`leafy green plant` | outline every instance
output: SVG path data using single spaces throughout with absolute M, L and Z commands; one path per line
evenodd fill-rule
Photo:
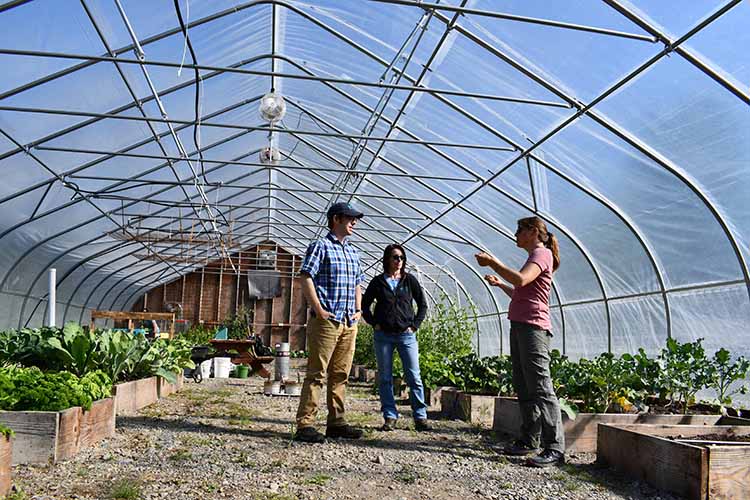
M 191 359 L 191 343 L 186 340 L 177 338 L 172 340 L 160 339 L 156 340 L 152 345 L 152 350 L 156 351 L 161 362 L 151 366 L 157 366 L 155 374 L 163 377 L 173 384 L 176 380 L 176 374 L 181 374 L 184 368 L 195 368 L 195 364 Z
M 190 359 L 191 351 L 191 346 L 189 341 L 179 338 L 171 340 L 159 339 L 150 342 L 141 336 L 132 337 L 133 347 L 130 351 L 130 355 L 124 362 L 120 379 L 125 380 L 134 380 L 156 375 L 161 376 L 173 384 L 176 380 L 176 374 L 181 373 L 184 368 L 194 368 L 196 364 Z
M 473 352 L 472 341 L 477 334 L 476 323 L 471 319 L 476 312 L 473 306 L 461 307 L 451 303 L 446 296 L 442 296 L 416 334 L 419 345 L 420 358 L 420 368 L 423 384 L 429 388 L 434 388 L 440 385 L 460 386 L 463 375 L 455 372 L 451 362 L 468 355 Z
M 144 336 L 138 335 L 134 336 L 126 332 L 109 330 L 99 333 L 98 355 L 97 356 L 101 369 L 107 373 L 113 381 L 120 380 L 123 373 L 128 367 L 132 359 L 140 352 L 146 349 L 148 341 Z
M 0 423 L 0 436 L 4 436 L 6 438 L 12 437 L 16 434 L 15 433 L 12 429 Z
M 676 401 L 682 404 L 683 413 L 687 413 L 687 406 L 694 401 L 696 393 L 707 386 L 711 380 L 711 364 L 702 345 L 702 339 L 698 339 L 694 342 L 680 343 L 670 337 L 657 359 L 661 370 L 659 381 L 664 395 L 674 403 L 676 396 Z
M 719 404 L 724 405 L 731 404 L 733 395 L 738 394 L 746 394 L 748 390 L 747 385 L 743 384 L 738 386 L 736 383 L 747 378 L 750 367 L 750 361 L 741 356 L 732 362 L 730 352 L 722 347 L 713 356 L 709 369 L 709 387 L 715 390 Z
M 452 367 L 447 363 L 443 354 L 435 352 L 420 352 L 420 369 L 423 385 L 428 388 L 433 389 L 440 385 L 444 385 L 457 386 L 457 381 L 459 378 L 453 371 Z
M 372 326 L 360 321 L 357 331 L 357 337 L 355 343 L 355 350 L 353 358 L 353 364 L 366 366 L 368 368 L 376 368 L 377 364 L 374 348 L 374 332 Z
M 191 326 L 189 330 L 178 335 L 177 338 L 185 340 L 191 344 L 191 346 L 201 346 L 208 345 L 215 335 L 215 329 L 203 324 L 196 324 Z
M 473 352 L 448 362 L 447 367 L 451 371 L 451 375 L 447 381 L 464 391 L 472 393 L 499 395 L 509 395 L 513 393 L 511 378 L 512 371 L 510 358 L 506 356 L 499 356 L 480 358 Z
M 97 340 L 92 332 L 76 323 L 70 322 L 64 326 L 60 335 L 47 337 L 46 342 L 51 349 L 50 353 L 54 360 L 49 361 L 49 365 L 56 365 L 55 368 L 69 371 L 77 375 L 81 376 L 95 368 L 97 364 L 96 360 Z
M 0 379 L 2 383 L 3 390 L 0 394 L 0 410 L 33 411 L 58 411 L 77 406 L 89 410 L 93 401 L 107 397 L 111 394 L 112 382 L 107 375 L 99 371 L 91 372 L 81 379 L 71 372 L 43 372 L 37 367 L 28 368 L 12 366 L 0 368 Z M 5 393 L 8 387 L 12 388 L 12 392 Z
M 446 360 L 458 358 L 467 355 L 473 351 L 472 341 L 477 333 L 476 323 L 472 318 L 477 314 L 473 305 L 468 307 L 461 307 L 448 301 L 447 297 L 443 296 L 440 301 L 434 307 L 429 316 L 422 324 L 416 335 L 419 345 L 420 353 L 440 353 Z
M 229 316 L 224 320 L 223 324 L 227 329 L 227 334 L 229 339 L 240 340 L 245 340 L 252 334 L 253 312 L 243 305 L 239 307 L 235 313 Z
M 561 411 L 567 415 L 570 420 L 575 420 L 578 414 L 578 410 L 576 405 L 572 402 L 565 398 L 559 397 L 558 400 Z

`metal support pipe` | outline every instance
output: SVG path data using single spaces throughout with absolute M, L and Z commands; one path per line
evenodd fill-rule
M 54 268 L 49 269 L 48 288 L 48 309 L 47 326 L 52 327 L 56 327 L 56 288 L 57 284 L 56 275 L 56 269 Z
M 285 73 L 217 66 L 182 63 L 175 63 L 167 61 L 143 60 L 85 54 L 79 54 L 45 51 L 40 51 L 0 48 L 0 54 L 4 55 L 90 61 L 95 62 L 105 62 L 158 67 L 195 69 L 207 71 L 220 71 L 245 75 L 294 79 L 342 84 L 365 87 L 419 92 L 440 95 L 447 95 L 484 100 L 498 101 L 522 104 L 561 108 L 570 108 L 568 104 L 551 101 L 546 101 L 508 96 L 504 96 L 431 88 L 363 81 L 343 78 L 315 77 L 293 73 Z
M 163 160 L 169 160 L 177 162 L 185 160 L 181 157 L 166 155 L 154 155 L 130 153 L 123 153 L 104 150 L 43 146 L 31 147 L 36 150 L 98 155 L 109 155 L 116 157 Z M 271 165 L 264 163 L 244 161 L 235 161 L 219 159 L 211 159 L 203 158 L 202 163 L 247 166 L 256 167 L 266 169 L 278 169 L 340 173 L 345 172 L 341 169 L 311 166 L 309 165 L 297 166 L 287 164 L 281 165 Z M 402 177 L 453 182 L 474 182 L 477 180 L 472 178 L 418 174 L 413 174 L 398 172 L 386 172 L 358 170 L 354 169 L 346 172 L 357 175 L 366 173 L 373 176 L 392 177 Z M 221 184 L 221 182 L 206 182 L 207 186 Z M 98 180 L 102 178 L 95 176 L 87 176 L 87 178 Z
M 686 48 L 679 46 L 673 50 L 690 63 L 737 97 L 746 104 L 750 104 L 750 94 L 729 81 L 716 70 L 698 56 L 692 53 Z M 608 5 L 645 31 L 649 33 L 654 37 L 656 41 L 663 43 L 666 48 L 673 47 L 673 40 L 658 28 L 641 17 L 617 0 L 602 0 Z M 735 2 L 734 5 L 738 5 L 741 2 Z
M 387 195 L 365 194 L 357 193 L 356 196 L 364 198 L 370 198 L 390 200 L 401 200 L 411 201 L 429 204 L 444 204 L 444 202 L 432 199 L 405 197 L 400 197 L 397 195 Z M 296 192 L 305 193 L 336 194 L 336 191 L 320 190 L 305 188 L 286 188 L 278 186 L 273 189 L 281 192 L 290 193 Z M 91 195 L 91 198 L 98 199 L 121 200 L 139 202 L 141 198 L 115 194 L 100 193 Z M 145 201 L 153 204 L 161 204 L 171 206 L 186 206 L 181 204 L 175 204 L 169 200 L 155 199 Z M 258 190 L 267 191 L 269 187 L 262 185 L 254 186 L 223 186 L 226 187 L 233 187 L 251 190 Z M 176 183 L 155 181 L 155 184 L 173 185 Z M 348 195 L 350 193 L 343 193 Z
M 426 144 L 443 147 L 497 151 L 514 151 L 513 149 L 503 146 L 497 146 L 486 144 L 481 144 L 431 141 L 424 141 L 418 142 L 405 139 L 382 137 L 373 137 L 359 134 L 329 133 L 313 130 L 298 130 L 282 127 L 249 126 L 245 125 L 215 122 L 202 123 L 202 127 L 248 131 L 273 132 L 340 139 L 367 139 L 375 141 L 410 144 Z M 161 123 L 166 124 L 170 127 L 174 125 L 191 125 L 195 122 L 188 120 L 182 120 L 165 117 L 160 118 L 154 117 L 144 117 L 124 115 L 108 115 L 103 113 L 84 111 L 29 107 L 7 106 L 0 106 L 0 111 L 50 115 L 77 116 L 151 123 Z M 192 170 L 191 160 L 186 153 L 182 159 L 188 163 Z
M 654 37 L 603 28 L 530 17 L 478 9 L 462 7 L 436 3 L 426 2 L 419 0 L 369 0 L 374 2 L 409 6 L 427 10 L 437 10 L 457 13 L 464 15 L 469 15 L 527 23 L 551 27 L 579 31 L 624 38 L 654 43 L 657 41 Z

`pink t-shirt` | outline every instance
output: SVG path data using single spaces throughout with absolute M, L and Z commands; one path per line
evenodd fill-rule
M 541 272 L 535 280 L 525 286 L 515 288 L 510 303 L 508 316 L 510 320 L 530 324 L 545 330 L 551 330 L 549 303 L 553 266 L 553 258 L 551 250 L 545 247 L 540 247 L 533 250 L 525 264 L 533 263 L 539 266 Z

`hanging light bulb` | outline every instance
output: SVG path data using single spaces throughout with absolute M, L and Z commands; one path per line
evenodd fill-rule
M 263 96 L 260 102 L 259 112 L 262 119 L 272 124 L 284 118 L 286 110 L 286 104 L 282 96 L 274 92 L 270 92 Z

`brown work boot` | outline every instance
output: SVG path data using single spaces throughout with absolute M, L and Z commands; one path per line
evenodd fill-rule
M 396 429 L 396 419 L 392 418 L 385 418 L 384 420 L 384 424 L 378 429 L 381 431 L 392 431 Z
M 317 431 L 314 427 L 303 427 L 298 429 L 294 436 L 293 440 L 295 441 L 311 443 L 321 443 L 325 442 L 326 437 L 321 433 Z
M 326 437 L 329 438 L 358 439 L 361 438 L 363 434 L 363 431 L 349 425 L 342 425 L 338 426 L 328 426 L 326 430 Z
M 415 430 L 419 432 L 428 432 L 432 430 L 432 427 L 428 422 L 426 418 L 424 419 L 415 419 L 414 422 Z

